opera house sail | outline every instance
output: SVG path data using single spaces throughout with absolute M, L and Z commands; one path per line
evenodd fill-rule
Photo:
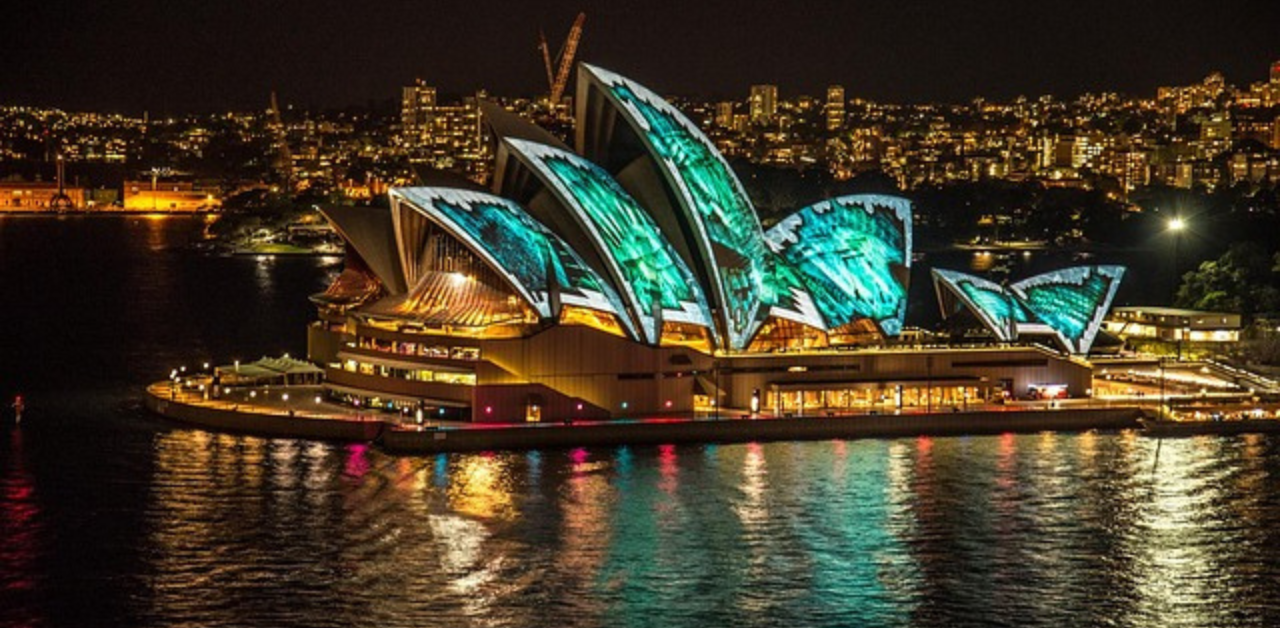
M 766 262 L 762 228 L 741 184 L 712 142 L 677 110 L 649 89 L 607 70 L 583 64 L 579 74 L 579 108 L 595 112 L 593 98 L 606 100 L 614 116 L 628 127 L 647 150 L 636 156 L 661 175 L 667 197 L 673 200 L 675 212 L 666 213 L 663 229 L 679 231 L 684 240 L 687 259 L 707 282 L 714 306 L 722 311 L 729 349 L 744 349 L 761 321 L 763 286 Z M 633 150 L 626 141 L 611 143 L 606 139 L 586 135 L 615 127 L 588 123 L 579 127 L 579 145 L 589 147 L 584 154 L 605 164 L 618 163 L 621 182 L 628 183 L 627 171 L 634 165 L 621 163 L 626 151 Z M 661 191 L 650 190 L 646 197 Z
M 896 336 L 901 330 L 906 312 L 911 243 L 911 206 L 904 198 L 876 195 L 851 195 L 828 200 L 802 209 L 782 220 L 765 234 L 769 247 L 794 268 L 814 301 L 827 329 L 839 329 L 863 320 L 873 323 L 885 337 Z
M 322 207 L 322 212 L 348 244 L 345 269 L 325 292 L 314 296 L 320 319 L 307 330 L 310 358 L 325 365 L 329 395 L 355 405 L 482 422 L 677 414 L 766 407 L 777 413 L 921 406 L 999 394 L 996 389 L 1023 386 L 1032 378 L 1056 378 L 1084 390 L 1088 370 L 1039 346 L 944 361 L 927 352 L 894 346 L 906 319 L 912 250 L 912 207 L 907 199 L 884 195 L 851 195 L 823 200 L 795 209 L 766 231 L 737 175 L 707 137 L 678 110 L 648 88 L 607 70 L 583 64 L 578 73 L 576 143 L 573 149 L 546 131 L 491 103 L 481 105 L 498 161 L 489 191 L 443 185 L 392 188 L 389 207 Z M 1053 335 L 1071 353 L 1086 353 L 1123 270 L 1091 266 L 1033 278 L 1006 288 L 980 278 L 936 270 L 940 301 L 956 301 L 970 310 L 1003 342 L 1038 330 Z M 1008 351 L 1044 356 L 1045 369 L 1007 376 Z M 926 366 L 939 385 L 917 383 Z
M 962 306 L 977 317 L 996 338 L 1004 342 L 1013 342 L 1021 336 L 1046 335 L 1054 337 L 1066 351 L 1075 354 L 1088 354 L 1126 270 L 1118 266 L 1080 266 L 1049 272 L 1022 280 L 1005 287 L 982 278 L 954 271 L 934 269 L 933 275 L 944 317 L 953 314 Z
M 602 261 L 618 292 L 625 296 L 630 313 L 646 342 L 657 345 L 661 342 L 663 321 L 693 324 L 713 331 L 714 326 L 705 297 L 689 269 L 661 233 L 657 225 L 632 196 L 598 166 L 570 152 L 542 144 L 508 138 L 502 147 L 516 158 L 550 189 L 559 208 L 571 217 Z

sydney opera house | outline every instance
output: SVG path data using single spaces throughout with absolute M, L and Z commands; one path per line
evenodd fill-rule
M 1087 395 L 1092 371 L 1084 360 L 1124 270 L 1105 266 L 1066 269 L 1006 286 L 942 269 L 932 274 L 943 314 L 969 320 L 986 331 L 987 345 L 916 347 L 902 338 L 912 253 L 912 207 L 904 198 L 876 195 L 841 196 L 800 208 L 765 230 L 736 174 L 697 127 L 653 91 L 617 74 L 583 63 L 578 76 L 575 147 L 497 107 L 485 107 L 483 116 L 496 141 L 497 165 L 491 190 L 462 185 L 391 189 L 390 208 L 332 207 L 321 209 L 347 243 L 346 267 L 326 291 L 313 297 L 320 314 L 308 333 L 310 359 L 324 365 L 330 395 L 353 405 L 483 422 L 763 413 L 786 415 L 958 408 L 1049 386 L 1075 396 Z

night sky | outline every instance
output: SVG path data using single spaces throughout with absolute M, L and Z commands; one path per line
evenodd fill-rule
M 666 0 L 434 1 L 270 0 L 24 0 L 6 12 L 7 32 L 0 39 L 0 104 L 55 106 L 75 110 L 177 112 L 264 107 L 273 88 L 284 102 L 316 107 L 359 105 L 398 97 L 398 88 L 420 76 L 447 94 L 464 94 L 483 87 L 498 95 L 531 95 L 546 87 L 536 43 L 540 27 L 557 48 L 578 10 L 588 12 L 580 58 L 618 71 L 666 93 L 743 98 L 751 83 L 777 83 L 784 97 L 798 92 L 819 94 L 828 83 L 843 83 L 849 96 L 896 102 L 966 101 L 978 95 L 994 99 L 1049 93 L 1066 96 L 1088 91 L 1114 91 L 1151 96 L 1156 86 L 1193 83 L 1216 68 L 1237 85 L 1265 79 L 1269 63 L 1280 58 L 1280 3 L 1274 0 L 1152 1 L 923 0 L 774 2 Z

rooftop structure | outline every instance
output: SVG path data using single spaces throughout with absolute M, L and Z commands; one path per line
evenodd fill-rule
M 948 355 L 935 365 L 930 353 L 905 351 L 893 358 L 881 351 L 903 329 L 913 240 L 911 204 L 903 198 L 880 195 L 847 195 L 801 207 L 766 231 L 734 171 L 697 126 L 653 91 L 610 71 L 582 63 L 578 75 L 576 152 L 531 124 L 482 104 L 497 145 L 492 190 L 443 186 L 392 188 L 390 209 L 333 207 L 322 210 L 348 244 L 347 267 L 325 293 L 315 296 L 321 319 L 310 334 L 311 358 L 327 364 L 331 392 L 354 403 L 462 414 L 484 421 L 578 417 L 585 418 L 726 408 L 771 408 L 780 413 L 823 407 L 956 404 L 1031 385 L 1031 377 L 1087 389 L 1087 368 L 1039 349 L 1023 361 L 1039 369 L 1015 372 L 998 354 Z M 1071 352 L 1085 352 L 1097 327 L 1092 318 L 1058 314 L 1053 308 L 1082 300 L 1105 310 L 1122 271 L 1108 266 L 1021 282 L 1014 287 L 1025 321 L 1055 332 Z M 858 347 L 878 348 L 856 357 Z
M 963 308 L 971 312 L 1000 341 L 1011 342 L 1028 335 L 1045 335 L 1053 337 L 1065 351 L 1076 354 L 1088 354 L 1124 273 L 1124 268 L 1117 266 L 1080 266 L 1046 273 L 1022 280 L 1006 287 L 978 277 L 954 271 L 934 269 L 933 276 L 943 316 L 951 316 Z
M 1214 312 L 1177 308 L 1146 306 L 1129 307 L 1117 307 L 1108 315 L 1104 323 L 1104 329 L 1123 338 L 1147 338 L 1171 341 L 1212 342 L 1238 342 L 1243 327 L 1241 315 L 1237 313 Z
M 721 155 L 701 131 L 661 97 L 646 88 L 609 71 L 583 64 L 579 74 L 579 109 L 578 144 L 583 153 L 617 176 L 621 185 L 631 187 L 697 274 L 713 307 L 721 311 L 721 322 L 729 349 L 744 349 L 761 322 L 767 257 L 761 226 L 743 187 Z
M 509 138 L 504 143 L 505 150 L 527 168 L 549 192 L 555 208 L 570 218 L 574 224 L 568 228 L 588 242 L 590 253 L 594 255 L 627 301 L 627 309 L 644 342 L 660 344 L 663 322 L 670 321 L 713 329 L 714 325 L 709 306 L 692 273 L 660 231 L 657 224 L 632 196 L 600 167 L 568 151 L 541 144 Z

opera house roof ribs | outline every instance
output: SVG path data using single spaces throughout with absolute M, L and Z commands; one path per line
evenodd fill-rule
M 546 131 L 487 102 L 481 105 L 496 144 L 494 176 L 490 190 L 451 184 L 392 188 L 389 208 L 327 207 L 321 210 L 348 244 L 345 269 L 325 292 L 313 296 L 321 317 L 309 332 L 309 356 L 326 364 L 329 394 L 355 405 L 485 421 L 627 416 L 633 413 L 682 413 L 768 407 L 775 413 L 923 408 L 994 398 L 1050 381 L 1080 392 L 1088 389 L 1089 367 L 1060 353 L 1087 354 L 1124 271 L 1111 265 L 1070 268 L 1003 285 L 954 271 L 934 270 L 933 279 L 945 317 L 964 312 L 999 343 L 1042 338 L 1055 347 L 923 348 L 892 342 L 904 332 L 912 254 L 912 205 L 906 198 L 873 194 L 842 195 L 798 208 L 765 230 L 740 180 L 708 138 L 683 114 L 650 89 L 610 71 L 582 63 L 578 73 L 575 146 L 571 148 Z M 875 351 L 830 351 L 848 345 L 880 347 Z
M 790 321 L 826 345 L 831 337 L 880 340 L 897 335 L 903 325 L 911 254 L 911 205 L 905 198 L 877 195 L 845 196 L 800 209 L 766 232 L 735 173 L 698 128 L 656 93 L 615 73 L 585 64 L 579 68 L 578 153 L 571 152 L 531 125 L 504 116 L 492 129 L 500 135 L 494 195 L 441 187 L 392 189 L 389 215 L 362 208 L 324 208 L 324 212 L 361 259 L 361 266 L 381 284 L 381 299 L 397 299 L 396 307 L 374 304 L 369 311 L 480 326 L 522 318 L 533 327 L 563 321 L 565 307 L 575 310 L 574 322 L 589 321 L 646 344 L 691 343 L 712 350 L 744 351 L 767 322 Z M 444 315 L 440 308 L 479 308 L 485 313 Z M 519 302 L 497 307 L 493 299 Z M 460 299 L 443 299 L 451 288 Z

